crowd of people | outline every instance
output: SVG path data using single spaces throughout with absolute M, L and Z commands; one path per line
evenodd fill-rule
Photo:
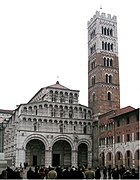
M 136 171 L 134 168 L 130 169 L 125 169 L 124 165 L 123 167 L 122 165 L 119 169 L 117 165 L 116 167 L 112 169 L 110 165 L 107 169 L 107 167 L 105 167 L 101 170 L 98 166 L 96 169 L 94 169 L 90 167 L 87 168 L 83 166 L 77 168 L 73 166 L 71 167 L 61 168 L 60 166 L 56 167 L 49 166 L 49 168 L 36 166 L 34 170 L 33 169 L 32 167 L 29 167 L 27 171 L 26 168 L 23 168 L 21 167 L 13 169 L 9 167 L 8 166 L 6 170 L 3 170 L 0 176 L 0 179 L 44 179 L 84 179 L 97 179 L 95 180 L 104 179 L 139 179 L 139 171 Z M 26 173 L 26 178 L 25 175 L 25 171 Z

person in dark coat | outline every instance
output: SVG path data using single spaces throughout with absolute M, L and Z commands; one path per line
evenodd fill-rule
M 122 180 L 122 177 L 125 171 L 125 168 L 122 164 L 119 171 L 120 177 Z
M 0 179 L 7 179 L 7 174 L 6 170 L 3 170 L 1 174 L 0 175 Z
M 95 179 L 97 180 L 101 178 L 101 174 L 100 169 L 98 166 L 95 172 Z
M 113 170 L 112 175 L 113 179 L 119 179 L 119 172 L 117 168 L 116 168 L 114 169 Z
M 6 170 L 7 172 L 7 179 L 14 179 L 14 172 L 8 165 Z
M 34 175 L 34 172 L 31 167 L 30 167 L 28 171 L 27 172 L 27 179 L 33 179 Z
M 103 172 L 103 178 L 106 179 L 107 177 L 107 169 L 104 165 Z
M 68 167 L 66 167 L 66 168 L 63 172 L 63 179 L 70 179 L 70 170 L 69 172 Z
M 111 179 L 112 170 L 110 165 L 109 164 L 108 171 L 108 179 Z
M 79 168 L 74 171 L 74 175 L 75 179 L 84 179 L 85 177 L 85 175 L 81 167 L 77 167 Z

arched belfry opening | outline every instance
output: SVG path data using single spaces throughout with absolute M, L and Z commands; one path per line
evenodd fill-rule
M 81 166 L 83 165 L 86 166 L 88 165 L 88 148 L 86 144 L 85 143 L 81 143 L 78 147 L 78 165 Z
M 32 139 L 34 140 L 31 140 L 27 143 L 26 148 L 25 162 L 27 162 L 29 166 L 34 166 L 38 165 L 40 166 L 45 165 L 45 146 L 42 141 L 41 141 L 37 139 Z
M 55 166 L 60 166 L 64 167 L 71 166 L 71 147 L 69 143 L 67 141 L 63 140 L 59 140 L 56 142 L 55 143 L 52 148 L 52 165 Z

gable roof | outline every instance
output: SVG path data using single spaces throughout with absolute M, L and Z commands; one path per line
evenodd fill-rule
M 58 83 L 60 82 L 58 80 L 56 83 L 47 87 L 47 88 L 51 87 L 49 88 L 56 88 L 60 89 L 71 90 L 66 87 Z
M 60 82 L 58 80 L 55 84 L 42 88 L 30 99 L 28 103 L 30 103 L 40 92 L 44 89 L 53 88 L 56 89 L 54 88 L 59 89 L 71 91 L 79 92 L 79 90 L 72 90 L 58 83 Z

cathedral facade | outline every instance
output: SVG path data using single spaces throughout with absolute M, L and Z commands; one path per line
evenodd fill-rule
M 29 166 L 42 165 L 48 166 L 51 165 L 56 166 L 58 165 L 63 167 L 70 166 L 74 166 L 83 165 L 92 166 L 92 121 L 91 117 L 92 113 L 91 109 L 83 105 L 79 104 L 79 91 L 69 89 L 63 86 L 57 81 L 54 85 L 43 88 L 40 89 L 30 101 L 26 104 L 21 104 L 15 111 L 5 131 L 5 139 L 4 143 L 5 155 L 6 159 L 12 159 L 12 164 L 17 167 L 26 162 Z

